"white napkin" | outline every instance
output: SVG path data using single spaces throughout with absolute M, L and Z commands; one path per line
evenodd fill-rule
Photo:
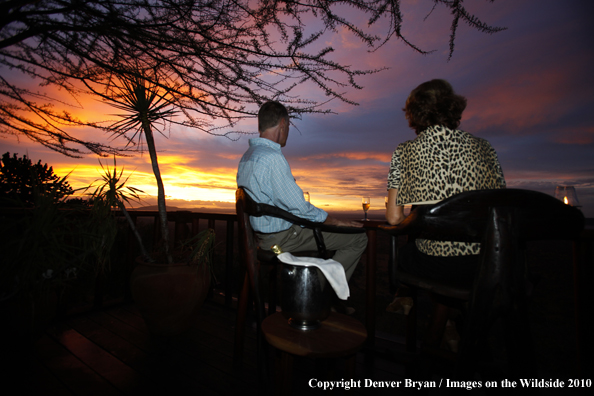
M 324 260 L 324 259 L 308 257 L 296 257 L 289 253 L 281 253 L 278 257 L 278 259 L 285 263 L 293 265 L 312 265 L 318 267 L 322 272 L 340 299 L 345 300 L 351 295 L 343 266 L 337 261 L 330 259 Z

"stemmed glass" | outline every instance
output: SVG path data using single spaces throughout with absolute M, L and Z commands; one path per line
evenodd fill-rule
M 563 202 L 568 205 L 577 207 L 581 207 L 577 197 L 576 191 L 573 186 L 557 186 L 555 192 L 555 197 Z
M 362 205 L 365 215 L 364 221 L 368 221 L 367 214 L 368 211 L 370 207 L 370 197 L 363 197 L 362 200 Z
M 306 202 L 310 202 L 310 196 L 309 192 L 304 192 L 304 198 Z
M 385 199 L 385 203 L 386 209 L 388 207 L 388 203 L 389 199 L 386 195 Z

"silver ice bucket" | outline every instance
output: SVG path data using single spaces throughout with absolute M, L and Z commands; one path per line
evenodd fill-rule
M 322 321 L 326 319 L 330 313 L 332 295 L 333 291 L 331 286 L 324 275 L 316 266 L 300 265 L 294 265 L 283 263 L 281 274 L 281 283 L 282 287 L 281 302 L 282 313 L 291 327 L 302 330 L 312 330 L 320 327 Z

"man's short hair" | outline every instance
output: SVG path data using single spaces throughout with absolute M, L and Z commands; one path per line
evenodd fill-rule
M 273 127 L 279 124 L 282 119 L 289 119 L 288 112 L 284 105 L 276 101 L 269 101 L 262 105 L 258 113 L 258 128 L 259 132 L 263 132 L 269 128 Z

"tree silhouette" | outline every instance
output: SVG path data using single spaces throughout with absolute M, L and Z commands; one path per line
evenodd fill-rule
M 311 82 L 330 98 L 350 102 L 343 92 L 348 88 L 359 88 L 356 77 L 378 70 L 357 70 L 331 60 L 332 47 L 322 46 L 324 32 L 346 29 L 373 51 L 395 37 L 420 53 L 428 53 L 407 40 L 401 32 L 403 18 L 399 0 L 40 0 L 5 0 L 0 3 L 0 133 L 25 137 L 68 156 L 79 156 L 89 151 L 102 155 L 137 149 L 133 144 L 124 148 L 101 143 L 99 138 L 89 138 L 89 129 L 113 134 L 113 123 L 73 116 L 73 111 L 82 108 L 82 97 L 88 94 L 106 95 L 120 78 L 130 81 L 141 77 L 159 93 L 167 92 L 168 105 L 175 113 L 168 121 L 213 134 L 223 134 L 220 128 L 233 128 L 240 119 L 255 116 L 248 104 L 258 105 L 271 98 L 283 101 L 294 116 L 314 112 L 328 112 L 323 103 L 294 96 L 295 87 Z M 451 11 L 450 56 L 453 52 L 457 28 L 460 19 L 479 31 L 491 33 L 501 30 L 487 25 L 466 11 L 461 0 L 426 0 L 436 6 L 444 6 Z M 369 17 L 368 26 L 387 18 L 388 29 L 383 37 L 375 36 L 353 22 L 361 13 Z
M 55 202 L 57 202 L 70 195 L 74 192 L 70 185 L 66 180 L 68 175 L 61 178 L 53 173 L 53 168 L 46 164 L 42 164 L 40 159 L 35 165 L 26 155 L 18 158 L 16 153 L 11 157 L 9 152 L 3 154 L 0 163 L 0 197 L 4 200 L 3 204 L 13 205 L 17 203 L 20 205 L 33 206 L 37 196 L 45 196 Z

